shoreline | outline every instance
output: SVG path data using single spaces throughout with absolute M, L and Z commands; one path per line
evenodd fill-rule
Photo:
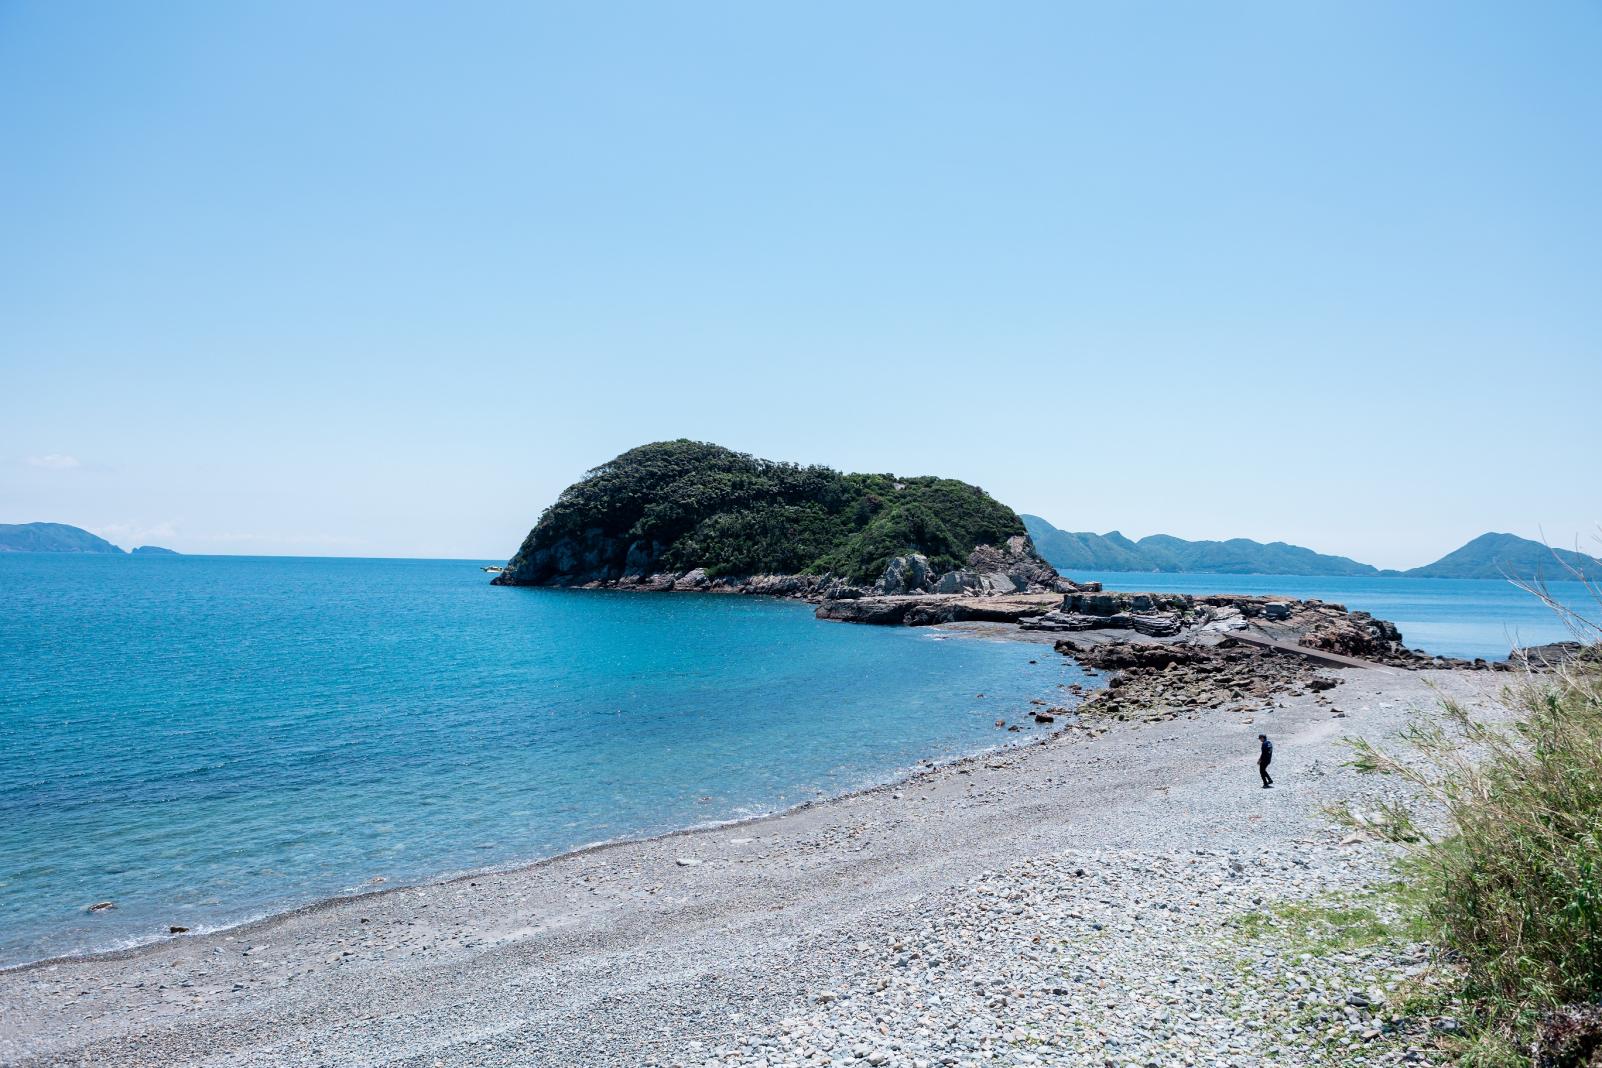
M 702 1063 L 693 1051 L 808 1010 L 891 929 L 916 929 L 981 873 L 1073 851 L 1087 871 L 1127 864 L 1130 848 L 1151 856 L 1197 847 L 1216 852 L 1336 848 L 1321 806 L 1365 785 L 1340 765 L 1340 733 L 1390 735 L 1406 721 L 1408 707 L 1434 700 L 1432 685 L 1477 701 L 1493 682 L 1484 672 L 1350 670 L 1334 694 L 1287 694 L 1268 712 L 1204 710 L 1156 723 L 1114 723 L 1102 734 L 1066 730 L 916 770 L 903 778 L 731 823 L 588 847 L 501 871 L 336 898 L 213 933 L 186 935 L 100 955 L 33 962 L 0 972 L 0 1062 L 21 1064 L 304 1064 L 481 1064 Z M 1280 746 L 1282 789 L 1261 792 L 1246 754 L 1265 717 Z
M 985 748 L 944 759 L 922 758 L 912 766 L 896 768 L 887 779 L 840 792 L 802 800 L 788 806 L 751 815 L 703 822 L 661 831 L 590 842 L 542 856 L 512 860 L 502 864 L 451 872 L 373 889 L 325 895 L 299 905 L 272 910 L 243 919 L 194 928 L 180 933 L 153 933 L 129 944 L 112 948 L 63 953 L 0 966 L 0 980 L 19 973 L 61 964 L 129 960 L 173 943 L 240 934 L 298 916 L 307 916 L 345 904 L 413 890 L 441 887 L 492 876 L 511 875 L 609 849 L 665 841 L 678 837 L 766 822 L 835 802 L 905 785 L 928 772 L 954 767 L 1025 746 L 1046 744 L 1069 731 L 1067 724 L 1054 724 L 1025 738 L 1004 740 Z M 1050 648 L 1048 636 L 1027 633 L 1005 625 L 950 624 L 930 628 L 930 636 L 1036 644 Z M 1072 696 L 1075 709 L 1106 682 L 1103 678 L 1100 685 L 1086 685 L 1087 696 Z
M 954 769 L 1002 753 L 1050 744 L 1072 732 L 1066 724 L 1021 740 L 1007 742 L 945 760 L 923 759 L 912 769 L 901 769 L 895 778 L 841 792 L 800 801 L 790 806 L 754 815 L 705 822 L 660 832 L 592 842 L 544 856 L 352 893 L 325 896 L 299 906 L 276 910 L 251 918 L 174 934 L 157 934 L 136 944 L 112 949 L 60 954 L 0 967 L 0 980 L 21 973 L 62 964 L 107 962 L 134 959 L 179 941 L 198 941 L 221 935 L 233 936 L 300 916 L 310 916 L 332 908 L 400 893 L 446 887 L 483 878 L 521 874 L 551 865 L 625 847 L 664 843 L 677 838 L 753 826 L 889 790 L 894 790 L 915 782 L 928 773 Z

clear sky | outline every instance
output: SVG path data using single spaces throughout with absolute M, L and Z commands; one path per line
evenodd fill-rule
M 1602 4 L 1510 3 L 572 4 L 0 1 L 0 521 L 53 520 L 192 552 L 506 557 L 561 486 L 634 443 L 681 436 L 840 469 L 958 476 L 1067 529 L 1289 540 L 1385 566 L 1418 565 L 1489 529 L 1573 544 L 1602 518 Z

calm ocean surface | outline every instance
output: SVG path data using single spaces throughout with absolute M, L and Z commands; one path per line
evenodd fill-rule
M 1034 696 L 1061 701 L 1060 685 L 1082 678 L 1075 667 L 1035 646 L 815 621 L 808 605 L 751 598 L 494 588 L 472 562 L 0 554 L 0 964 L 144 940 L 174 924 L 203 929 L 365 887 L 381 876 L 390 886 L 546 856 L 585 844 L 755 814 L 888 779 L 922 758 L 945 758 L 1020 738 L 994 729 L 996 717 L 1018 722 Z M 1448 655 L 1502 657 L 1514 640 L 1532 644 L 1567 636 L 1538 601 L 1503 582 L 1104 573 L 1108 588 L 1267 593 L 1335 600 L 1398 622 L 1408 643 Z M 117 910 L 88 916 L 86 905 L 113 900 Z M 1559 592 L 1583 606 L 1577 585 Z
M 1028 736 L 997 731 L 994 719 L 1021 720 L 1031 698 L 1064 699 L 1058 687 L 1082 676 L 1042 647 L 816 621 L 806 604 L 728 596 L 626 594 L 495 588 L 473 562 L 0 554 L 0 964 L 144 940 L 174 924 L 200 929 L 363 888 L 378 876 L 392 885 L 546 856 L 588 843 L 750 815 L 888 779 L 920 759 L 949 757 Z M 86 906 L 112 900 L 117 910 L 88 916 Z

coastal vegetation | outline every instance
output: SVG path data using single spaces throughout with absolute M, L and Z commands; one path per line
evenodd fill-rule
M 1461 997 L 1476 1013 L 1460 1051 L 1462 1063 L 1483 1067 L 1524 1064 L 1533 1040 L 1551 1050 L 1559 1040 L 1576 1040 L 1602 1052 L 1602 835 L 1602 667 L 1593 627 L 1589 650 L 1552 674 L 1533 674 L 1507 693 L 1513 719 L 1504 726 L 1472 717 L 1457 701 L 1444 700 L 1445 725 L 1420 721 L 1408 731 L 1405 751 L 1393 754 L 1363 741 L 1355 742 L 1357 768 L 1405 777 L 1445 813 L 1448 832 L 1433 837 L 1419 831 L 1426 817 L 1400 808 L 1378 821 L 1390 838 L 1412 843 L 1408 872 L 1417 889 L 1417 917 L 1429 938 L 1448 951 Z
M 625 575 L 703 569 L 708 575 L 833 574 L 858 583 L 872 581 L 899 555 L 921 552 L 937 571 L 960 569 L 975 546 L 1000 544 L 1026 532 L 1021 517 L 977 487 L 949 478 L 842 473 L 827 467 L 765 460 L 713 444 L 681 439 L 639 446 L 592 470 L 568 488 L 543 513 L 506 569 L 511 581 L 535 584 L 614 580 Z

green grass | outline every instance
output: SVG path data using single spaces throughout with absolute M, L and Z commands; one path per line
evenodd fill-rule
M 1572 666 L 1555 675 L 1529 677 L 1505 694 L 1515 718 L 1506 726 L 1481 722 L 1454 701 L 1442 702 L 1445 724 L 1420 723 L 1408 732 L 1408 760 L 1361 742 L 1355 743 L 1358 769 L 1403 776 L 1444 810 L 1450 830 L 1433 840 L 1415 833 L 1410 871 L 1417 898 L 1412 915 L 1429 940 L 1448 952 L 1460 978 L 1459 993 L 1469 1005 L 1468 1035 L 1457 1052 L 1459 1063 L 1477 1068 L 1497 1068 L 1528 1063 L 1523 1054 L 1541 1018 L 1555 1007 L 1602 997 L 1602 670 L 1593 664 Z
M 1416 940 L 1421 931 L 1411 904 L 1412 894 L 1405 882 L 1395 882 L 1321 902 L 1281 902 L 1234 919 L 1231 924 L 1245 939 L 1258 940 L 1270 938 L 1296 952 L 1321 956 L 1388 943 L 1400 943 Z

